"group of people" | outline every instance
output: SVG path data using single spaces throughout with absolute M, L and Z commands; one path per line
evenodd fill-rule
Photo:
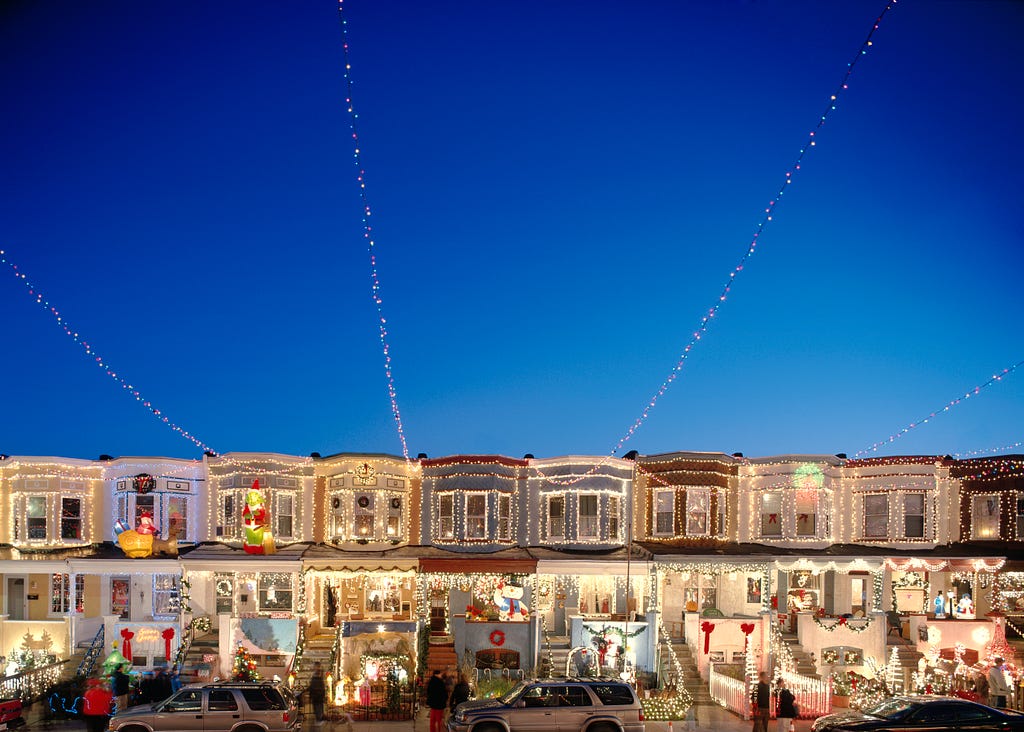
M 426 701 L 429 708 L 429 732 L 443 732 L 445 728 L 445 715 L 446 711 L 453 713 L 459 704 L 469 699 L 471 695 L 471 689 L 465 673 L 459 673 L 445 672 L 435 668 L 427 684 L 426 691 Z
M 769 682 L 769 674 L 763 670 L 758 677 L 758 682 L 753 694 L 753 732 L 767 732 L 771 709 L 771 686 Z M 789 732 L 795 719 L 798 715 L 798 710 L 793 693 L 788 689 L 784 678 L 779 678 L 776 682 L 776 689 L 778 697 L 777 708 L 777 732 Z

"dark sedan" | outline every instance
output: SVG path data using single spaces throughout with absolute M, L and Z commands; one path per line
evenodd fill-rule
M 899 696 L 886 699 L 860 712 L 848 712 L 833 714 L 818 718 L 813 725 L 812 732 L 869 731 L 906 732 L 952 730 L 969 730 L 973 732 L 998 731 L 1024 731 L 1024 714 L 1010 710 L 993 708 L 973 702 L 952 697 L 922 696 Z

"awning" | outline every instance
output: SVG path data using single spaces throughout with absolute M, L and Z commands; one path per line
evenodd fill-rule
M 935 572 L 942 571 L 985 572 L 994 573 L 1002 569 L 1006 562 L 1005 557 L 951 558 L 921 558 L 917 557 L 895 558 L 889 558 L 884 561 L 889 569 L 901 571 L 928 571 Z
M 534 559 L 494 558 L 483 556 L 470 555 L 461 557 L 420 559 L 419 564 L 419 572 L 425 573 L 472 574 L 482 573 L 503 574 L 531 574 L 535 573 L 538 561 Z

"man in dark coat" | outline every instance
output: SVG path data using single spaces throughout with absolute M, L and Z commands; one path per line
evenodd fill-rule
M 429 732 L 444 732 L 444 714 L 448 700 L 448 692 L 440 669 L 434 669 L 427 685 L 426 694 L 427 705 L 430 709 L 430 723 Z
M 764 671 L 759 673 L 758 682 L 754 695 L 755 708 L 753 719 L 753 732 L 768 732 L 768 722 L 770 715 L 770 685 L 768 681 L 768 673 Z
M 309 684 L 308 689 L 310 699 L 313 709 L 314 717 L 318 725 L 322 723 L 324 715 L 324 708 L 326 692 L 325 682 L 320 662 L 315 662 Z

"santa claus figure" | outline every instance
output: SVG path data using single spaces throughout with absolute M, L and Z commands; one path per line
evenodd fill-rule
M 159 533 L 154 521 L 152 514 L 148 511 L 142 511 L 140 515 L 138 524 L 135 530 L 138 534 L 151 536 Z

